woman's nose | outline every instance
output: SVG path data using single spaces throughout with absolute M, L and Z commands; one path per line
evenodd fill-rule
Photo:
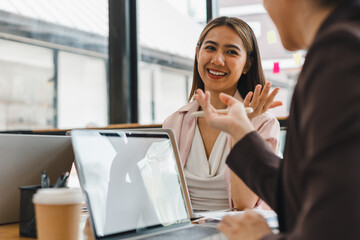
M 217 65 L 224 66 L 225 64 L 225 60 L 223 54 L 220 52 L 216 53 L 212 58 L 211 63 Z

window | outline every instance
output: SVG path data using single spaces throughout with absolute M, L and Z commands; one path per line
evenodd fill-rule
M 54 86 L 54 79 L 53 52 L 47 48 L 39 47 L 8 40 L 0 39 L 0 129 L 4 130 L 23 129 L 42 127 L 43 128 L 52 128 L 54 124 L 54 110 L 53 106 Z
M 58 65 L 60 70 L 58 76 L 58 127 L 64 129 L 78 127 L 86 127 L 107 126 L 107 106 L 106 63 L 104 59 L 91 57 L 67 52 L 60 52 L 58 58 Z
M 108 69 L 109 61 L 108 55 L 109 23 L 108 0 L 40 0 L 34 1 L 12 0 L 1 0 L 0 5 L 0 71 L 0 130 L 67 128 L 94 126 L 100 127 L 109 124 L 109 92 Z M 212 1 L 206 0 L 191 1 L 187 0 L 137 0 L 137 31 L 139 51 L 138 62 L 138 79 L 130 79 L 137 82 L 138 100 L 138 122 L 142 124 L 162 123 L 166 117 L 186 103 L 192 82 L 192 73 L 196 42 L 206 22 L 206 4 Z M 262 0 L 218 0 L 219 5 L 218 14 L 241 17 L 254 29 L 259 42 L 263 65 L 267 79 L 275 86 L 281 86 L 279 97 L 283 101 L 285 106 L 274 110 L 278 117 L 287 115 L 288 105 L 305 53 L 289 53 L 283 49 L 275 28 L 262 6 Z M 126 96 L 128 89 L 123 89 Z M 125 13 L 121 12 L 118 19 Z
M 195 54 L 196 43 L 203 27 L 206 21 L 206 0 L 193 1 L 183 0 L 178 1 L 168 0 L 139 0 L 138 9 L 138 30 L 140 50 L 138 90 L 139 114 L 139 122 L 143 124 L 156 123 L 162 123 L 165 119 L 168 116 L 186 103 L 192 83 L 192 73 Z
M 107 96 L 108 25 L 108 0 L 79 0 L 75 1 L 67 0 L 58 1 L 54 0 L 25 1 L 19 0 L 1 0 L 0 5 L 0 22 L 2 27 L 0 33 L 0 130 L 66 128 L 93 126 L 106 126 L 108 121 Z

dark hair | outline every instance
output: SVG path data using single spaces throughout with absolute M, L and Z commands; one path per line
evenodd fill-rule
M 209 22 L 205 27 L 201 33 L 198 41 L 197 46 L 200 49 L 205 38 L 208 32 L 214 28 L 220 26 L 227 26 L 234 30 L 240 37 L 246 49 L 247 53 L 247 58 L 246 63 L 244 68 L 247 69 L 247 73 L 242 75 L 238 81 L 237 88 L 240 94 L 243 98 L 247 95 L 249 91 L 253 91 L 257 84 L 264 86 L 265 82 L 265 79 L 261 63 L 261 61 L 257 43 L 256 38 L 252 30 L 248 24 L 238 18 L 230 17 L 218 17 Z M 199 74 L 198 69 L 198 64 L 196 56 L 195 56 L 193 72 L 193 82 L 188 101 L 190 102 L 196 90 L 200 88 L 200 89 L 204 90 L 204 84 Z
M 337 5 L 338 5 L 345 1 L 343 0 L 311 0 L 313 1 L 315 5 L 322 7 L 336 6 Z

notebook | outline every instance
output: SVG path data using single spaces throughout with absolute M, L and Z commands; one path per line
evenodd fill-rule
M 81 187 L 84 193 L 89 213 L 90 222 L 95 239 L 185 239 L 225 239 L 223 235 L 219 233 L 214 226 L 205 224 L 195 225 L 190 223 L 190 213 L 185 196 L 186 192 L 183 185 L 176 157 L 177 152 L 175 143 L 166 131 L 101 130 L 73 130 L 71 133 L 73 146 L 75 154 L 75 162 Z
M 51 180 L 50 184 L 53 184 L 62 173 L 69 171 L 74 160 L 74 154 L 72 149 L 71 138 L 67 136 L 28 135 L 14 134 L 0 134 L 0 190 L 1 194 L 0 201 L 0 224 L 15 222 L 19 222 L 20 198 L 20 186 L 41 185 L 41 173 L 44 169 Z

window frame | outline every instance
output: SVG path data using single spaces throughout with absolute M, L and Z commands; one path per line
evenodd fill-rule
M 126 123 L 138 123 L 139 119 L 138 94 L 138 62 L 140 58 L 139 53 L 139 42 L 137 36 L 138 27 L 137 22 L 138 4 L 138 0 L 109 0 L 109 87 L 109 124 Z M 217 15 L 218 9 L 218 0 L 206 0 L 206 10 L 207 22 Z

